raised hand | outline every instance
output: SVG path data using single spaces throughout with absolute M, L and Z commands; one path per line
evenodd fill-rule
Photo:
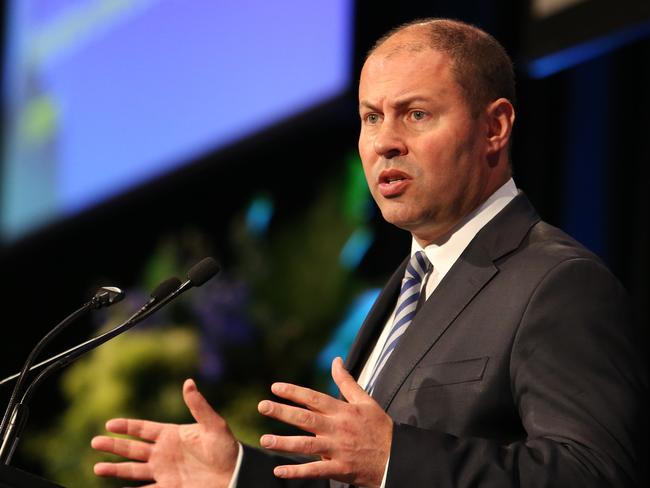
M 276 476 L 282 478 L 328 478 L 366 487 L 380 487 L 390 450 L 393 426 L 392 420 L 383 410 L 356 382 L 345 369 L 339 357 L 332 362 L 332 377 L 348 403 L 319 392 L 295 385 L 283 383 L 274 383 L 271 388 L 275 395 L 306 407 L 302 408 L 266 400 L 259 403 L 258 410 L 262 414 L 311 432 L 315 436 L 290 436 L 264 435 L 259 441 L 263 447 L 288 453 L 320 456 L 320 460 L 303 464 L 278 466 L 273 470 Z
M 183 398 L 197 424 L 181 425 L 130 419 L 112 419 L 107 422 L 106 427 L 108 431 L 117 434 L 125 434 L 138 438 L 138 440 L 99 436 L 92 439 L 91 445 L 94 449 L 122 456 L 132 460 L 128 462 L 114 463 L 104 462 L 94 465 L 94 473 L 101 476 L 154 482 L 146 487 L 164 488 L 227 487 L 233 474 L 238 454 L 238 444 L 223 418 L 216 413 L 197 389 L 193 380 L 186 380 L 183 386 Z

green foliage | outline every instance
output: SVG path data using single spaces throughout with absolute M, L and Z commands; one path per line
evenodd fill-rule
M 346 183 L 344 189 L 344 210 L 343 214 L 348 222 L 353 225 L 359 225 L 368 219 L 371 210 L 373 206 L 370 196 L 370 192 L 367 185 L 361 161 L 359 156 L 356 152 L 348 157 L 346 163 Z

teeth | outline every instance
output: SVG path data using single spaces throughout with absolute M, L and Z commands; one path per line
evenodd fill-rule
M 395 178 L 388 178 L 388 183 L 392 183 L 396 181 L 400 181 L 403 179 L 401 178 L 393 177 Z

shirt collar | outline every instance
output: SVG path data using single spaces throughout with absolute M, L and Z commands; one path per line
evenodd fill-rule
M 513 199 L 517 196 L 518 191 L 513 179 L 511 178 L 496 191 L 481 205 L 464 218 L 444 243 L 440 244 L 430 244 L 423 249 L 413 237 L 412 242 L 411 255 L 418 251 L 423 250 L 435 270 L 438 283 L 452 266 L 479 231 L 491 220 Z

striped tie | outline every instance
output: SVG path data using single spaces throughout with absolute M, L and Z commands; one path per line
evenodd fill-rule
M 427 271 L 429 263 L 424 251 L 418 251 L 411 258 L 406 269 L 396 307 L 395 314 L 389 335 L 376 362 L 371 376 L 365 388 L 368 394 L 372 395 L 379 374 L 385 365 L 403 334 L 409 326 L 415 314 L 420 294 L 421 283 Z

